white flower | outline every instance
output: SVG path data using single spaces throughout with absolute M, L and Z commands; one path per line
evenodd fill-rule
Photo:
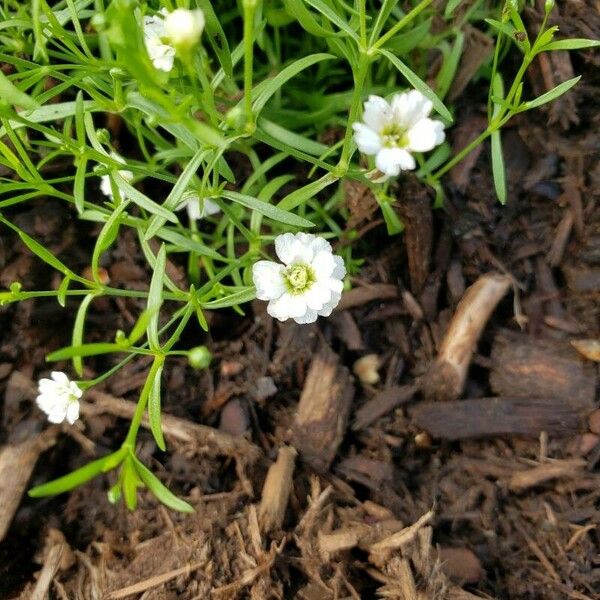
M 188 49 L 195 45 L 199 40 L 205 25 L 205 20 L 203 11 L 199 9 L 191 10 L 178 8 L 166 16 L 164 24 L 166 34 L 170 42 L 174 47 L 182 49 Z
M 83 393 L 76 383 L 69 380 L 65 373 L 55 371 L 51 373 L 51 379 L 44 378 L 39 380 L 38 387 L 39 394 L 36 399 L 37 406 L 48 416 L 48 420 L 52 423 L 61 423 L 65 420 L 72 425 L 79 417 L 79 413 L 80 405 L 79 400 Z
M 101 176 L 100 187 L 101 192 L 107 197 L 111 199 L 113 198 L 111 180 L 108 174 Z M 119 170 L 118 172 L 127 182 L 131 182 L 134 178 L 134 174 L 128 170 Z M 116 161 L 122 164 L 126 164 L 123 158 L 115 152 L 111 152 L 111 158 Z
M 286 233 L 275 238 L 275 252 L 283 264 L 265 260 L 259 261 L 253 265 L 252 275 L 258 299 L 268 301 L 267 311 L 269 315 L 282 321 L 291 318 L 300 324 L 315 322 L 318 316 L 329 316 L 340 300 L 343 288 L 343 281 L 346 271 L 342 257 L 333 254 L 331 246 L 326 240 L 311 234 L 301 233 L 294 234 Z
M 221 210 L 218 204 L 217 204 L 212 200 L 208 198 L 201 199 L 197 194 L 194 193 L 187 195 L 187 199 L 179 206 L 179 209 L 186 208 L 190 220 L 197 220 L 219 213 Z
M 397 176 L 401 170 L 413 170 L 416 165 L 411 152 L 427 152 L 443 142 L 445 138 L 443 122 L 428 118 L 433 105 L 422 93 L 416 90 L 395 95 L 390 103 L 378 96 L 371 95 L 364 105 L 363 123 L 353 123 L 354 139 L 360 151 L 368 155 L 374 155 L 377 169 L 387 176 Z
M 165 42 L 167 35 L 165 27 L 165 18 L 169 14 L 167 10 L 163 8 L 157 15 L 149 16 L 145 16 L 143 20 L 143 33 L 145 46 L 150 59 L 156 69 L 168 72 L 172 71 L 175 55 L 175 48 L 171 45 Z

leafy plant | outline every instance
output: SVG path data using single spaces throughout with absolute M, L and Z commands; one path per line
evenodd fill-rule
M 556 28 L 546 26 L 553 2 L 547 2 L 544 20 L 535 39 L 529 39 L 516 1 L 507 1 L 500 13 L 480 0 L 465 6 L 452 0 L 441 9 L 431 0 L 412 2 L 353 0 L 208 1 L 64 0 L 5 1 L 0 8 L 0 98 L 0 164 L 9 172 L 0 178 L 0 223 L 62 278 L 57 290 L 23 290 L 18 281 L 0 294 L 0 304 L 53 296 L 63 307 L 70 300 L 80 300 L 69 345 L 48 355 L 49 362 L 70 360 L 77 376 L 83 377 L 85 359 L 106 354 L 124 355 L 120 362 L 97 378 L 77 382 L 83 391 L 101 383 L 137 356 L 153 357 L 126 439 L 120 449 L 56 480 L 30 490 L 35 497 L 65 492 L 99 475 L 119 468 L 118 483 L 109 490 L 109 498 L 135 509 L 138 488 L 145 486 L 162 502 L 175 510 L 189 511 L 192 507 L 175 497 L 136 457 L 136 438 L 146 411 L 158 449 L 167 449 L 161 426 L 161 377 L 165 362 L 172 356 L 187 356 L 194 366 L 206 367 L 210 358 L 207 348 L 186 349 L 179 344 L 182 333 L 192 318 L 207 331 L 205 311 L 229 308 L 243 314 L 243 305 L 256 297 L 251 270 L 277 236 L 290 231 L 311 230 L 328 239 L 353 238 L 357 232 L 344 230 L 348 216 L 343 197 L 343 180 L 355 180 L 373 190 L 390 235 L 404 228 L 393 207 L 391 182 L 375 183 L 356 156 L 352 125 L 359 120 L 362 104 L 369 93 L 387 96 L 399 89 L 416 88 L 428 99 L 447 127 L 453 123 L 453 109 L 444 103 L 463 50 L 461 25 L 469 21 L 496 31 L 496 45 L 489 71 L 488 128 L 454 157 L 446 142 L 426 159 L 420 155 L 418 174 L 443 199 L 442 176 L 489 136 L 491 140 L 494 187 L 501 202 L 507 201 L 500 129 L 514 116 L 554 100 L 578 82 L 578 76 L 535 99 L 524 100 L 524 72 L 541 52 L 588 48 L 599 44 L 589 40 L 555 40 Z M 68 203 L 79 221 L 100 225 L 89 253 L 89 268 L 81 275 L 15 224 L 8 215 L 19 205 L 49 198 Z M 176 47 L 172 71 L 155 67 L 144 39 L 145 18 L 160 18 L 159 8 L 172 11 L 177 6 L 202 10 L 205 30 L 199 44 Z M 110 286 L 100 263 L 126 229 L 133 231 L 151 274 L 147 292 Z M 129 332 L 118 331 L 113 341 L 86 343 L 86 317 L 99 297 L 140 299 L 147 305 Z M 522 54 L 522 64 L 509 86 L 504 85 L 500 61 L 510 44 Z M 427 82 L 427 52 L 441 48 L 443 58 L 434 90 Z M 125 145 L 101 124 L 101 115 L 115 115 L 123 122 L 129 141 Z M 167 275 L 167 260 L 186 264 L 189 288 L 183 289 Z M 361 262 L 354 245 L 345 244 L 342 251 L 348 273 L 356 273 Z M 180 211 L 192 202 L 201 203 L 205 215 L 200 222 Z M 55 177 L 48 167 L 66 161 L 73 166 Z M 442 31 L 431 31 L 434 15 L 445 24 Z M 165 301 L 177 306 L 165 322 Z

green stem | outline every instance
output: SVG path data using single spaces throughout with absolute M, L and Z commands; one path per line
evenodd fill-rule
M 363 47 L 367 47 L 367 37 L 366 14 L 366 0 L 360 0 L 359 12 L 360 26 L 360 40 Z
M 438 180 L 447 172 L 462 160 L 489 136 L 490 136 L 493 131 L 489 125 L 488 128 L 464 148 L 437 171 L 432 176 L 434 180 Z
M 376 50 L 382 46 L 422 12 L 426 8 L 434 1 L 432 0 L 422 0 L 415 8 L 408 13 L 389 30 L 379 40 L 373 44 L 369 50 L 372 55 Z
M 246 120 L 246 129 L 248 133 L 254 131 L 254 116 L 252 110 L 253 65 L 254 26 L 254 20 L 256 8 L 258 0 L 243 0 L 244 32 L 244 101 Z
M 156 355 L 143 388 L 133 416 L 127 436 L 123 445 L 132 449 L 135 443 L 136 437 L 144 415 L 149 395 L 155 378 L 159 370 L 163 365 L 165 359 L 164 355 Z
M 344 140 L 340 160 L 338 166 L 340 170 L 347 170 L 348 166 L 352 135 L 353 130 L 352 125 L 357 121 L 361 103 L 364 84 L 367 75 L 370 62 L 370 56 L 365 52 L 361 51 L 358 67 L 354 79 L 354 88 Z

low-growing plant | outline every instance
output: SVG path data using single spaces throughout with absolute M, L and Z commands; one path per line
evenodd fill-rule
M 38 404 L 52 422 L 77 420 L 81 396 L 140 355 L 153 358 L 126 439 L 118 450 L 58 479 L 30 490 L 34 497 L 63 493 L 102 473 L 119 469 L 118 482 L 108 491 L 111 502 L 123 497 L 130 510 L 136 506 L 138 488 L 145 486 L 170 508 L 189 512 L 191 506 L 171 493 L 136 456 L 136 436 L 146 412 L 157 447 L 166 450 L 161 424 L 161 373 L 171 356 L 186 356 L 194 368 L 207 368 L 212 357 L 206 347 L 183 348 L 180 338 L 192 318 L 208 331 L 206 311 L 232 309 L 243 315 L 243 306 L 256 298 L 267 301 L 271 316 L 306 323 L 331 313 L 361 262 L 360 249 L 346 242 L 336 256 L 328 240 L 352 240 L 357 232 L 348 229 L 343 182 L 349 179 L 371 189 L 391 236 L 404 228 L 394 208 L 394 178 L 409 169 L 435 190 L 438 204 L 443 202 L 442 176 L 487 138 L 491 138 L 493 178 L 499 201 L 507 200 L 500 130 L 512 117 L 558 98 L 578 82 L 578 76 L 535 98 L 525 100 L 524 75 L 535 57 L 542 52 L 587 48 L 598 44 L 589 40 L 554 40 L 558 28 L 546 26 L 554 3 L 547 0 L 542 24 L 534 38 L 527 33 L 517 0 L 508 1 L 498 9 L 495 2 L 328 0 L 165 0 L 144 2 L 139 0 L 4 0 L 0 9 L 0 165 L 0 223 L 62 279 L 55 290 L 24 290 L 18 281 L 0 294 L 1 305 L 49 296 L 64 307 L 68 301 L 79 301 L 69 346 L 50 353 L 48 362 L 69 360 L 79 380 L 72 383 L 62 371 L 41 380 Z M 463 50 L 462 26 L 469 21 L 495 35 L 495 50 L 477 77 L 489 83 L 487 128 L 454 156 L 444 134 L 454 121 L 453 107 L 444 104 Z M 96 224 L 98 233 L 90 242 L 89 268 L 77 273 L 10 219 L 12 207 L 51 198 L 69 203 L 78 221 Z M 101 262 L 125 229 L 133 230 L 152 276 L 145 291 L 110 286 Z M 119 331 L 113 341 L 86 343 L 86 317 L 93 303 L 103 297 L 142 299 L 146 305 L 129 332 Z M 119 363 L 93 379 L 84 379 L 84 361 L 89 357 L 112 353 L 124 356 Z M 522 63 L 508 86 L 501 71 L 503 57 L 512 45 L 522 54 Z M 167 260 L 186 265 L 189 286 L 185 290 L 168 275 Z M 426 83 L 430 52 L 443 56 L 433 89 Z M 126 142 L 103 125 L 105 115 L 117 115 L 127 133 Z M 269 261 L 273 243 L 280 262 Z M 165 319 L 164 302 L 175 306 Z M 51 166 L 67 163 L 55 176 Z

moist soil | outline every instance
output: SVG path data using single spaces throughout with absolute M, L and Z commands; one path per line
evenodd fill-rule
M 600 419 L 598 408 L 598 341 L 600 337 L 600 132 L 598 54 L 582 52 L 534 63 L 528 85 L 540 94 L 562 80 L 569 69 L 584 78 L 568 96 L 545 109 L 517 117 L 503 134 L 509 202 L 503 207 L 496 200 L 486 144 L 446 177 L 444 207 L 432 209 L 432 193 L 410 176 L 401 177 L 393 191 L 406 232 L 388 238 L 373 199 L 359 184 L 345 184 L 346 203 L 360 238 L 352 242 L 365 263 L 333 317 L 303 326 L 271 320 L 260 301 L 248 306 L 243 317 L 230 310 L 209 314 L 210 334 L 191 324 L 180 343 L 182 349 L 206 343 L 216 357 L 208 370 L 193 370 L 184 359 L 169 360 L 163 376 L 163 413 L 176 417 L 167 428 L 167 453 L 157 449 L 148 430 L 140 431 L 137 454 L 163 481 L 197 509 L 191 516 L 171 512 L 142 490 L 136 512 L 108 503 L 106 491 L 117 479 L 111 472 L 67 494 L 35 501 L 23 495 L 0 547 L 0 598 L 130 598 L 161 599 L 248 598 L 252 599 L 433 598 L 591 599 L 600 597 Z M 127 401 L 135 402 L 149 365 L 136 359 L 90 395 L 80 423 L 51 431 L 32 401 L 34 381 L 48 372 L 45 354 L 68 344 L 77 303 L 41 299 L 0 308 L 0 442 L 7 448 L 48 435 L 27 485 L 41 484 L 118 448 L 127 431 Z M 40 198 L 6 214 L 77 272 L 87 269 L 95 226 L 77 221 L 69 206 Z M 452 373 L 439 377 L 440 361 L 452 340 L 451 320 L 472 302 L 468 287 L 491 273 L 508 284 L 500 297 L 473 308 L 483 330 L 472 355 L 466 350 L 466 379 L 457 389 Z M 0 237 L 0 288 L 19 280 L 25 289 L 55 289 L 60 281 L 5 229 Z M 102 261 L 112 285 L 146 290 L 150 276 L 133 232 L 124 232 Z M 133 299 L 97 299 L 89 312 L 85 341 L 110 341 L 118 329 L 128 330 L 144 305 Z M 457 125 L 447 133 L 457 149 L 482 129 L 485 107 L 476 81 L 457 99 Z M 598 37 L 598 14 L 592 3 L 573 2 L 581 12 L 567 15 L 560 28 L 569 37 Z M 87 378 L 115 365 L 115 356 L 85 360 Z M 170 263 L 170 275 L 186 287 L 184 264 Z M 238 168 L 242 178 L 249 166 L 240 157 Z

